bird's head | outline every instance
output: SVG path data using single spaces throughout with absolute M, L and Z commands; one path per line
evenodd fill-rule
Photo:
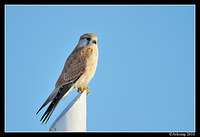
M 89 33 L 87 33 L 81 36 L 79 41 L 78 46 L 83 47 L 91 45 L 90 46 L 92 45 L 93 47 L 93 45 L 96 46 L 97 46 L 97 42 L 98 38 L 95 34 Z

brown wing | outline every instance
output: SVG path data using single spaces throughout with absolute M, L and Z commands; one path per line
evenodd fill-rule
M 92 53 L 92 49 L 87 47 L 76 47 L 72 53 L 70 55 L 66 61 L 62 72 L 59 78 L 56 83 L 56 87 L 59 87 L 63 85 L 64 84 L 68 83 L 73 82 L 73 80 L 77 78 L 80 75 L 85 72 L 85 70 L 87 59 L 91 54 Z

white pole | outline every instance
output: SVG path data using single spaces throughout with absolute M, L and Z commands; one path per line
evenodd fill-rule
M 67 106 L 50 127 L 50 131 L 64 131 L 81 132 L 86 132 L 86 91 L 85 89 L 82 93 L 78 94 L 74 100 Z

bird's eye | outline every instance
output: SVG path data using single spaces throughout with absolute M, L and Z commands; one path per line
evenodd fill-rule
M 92 38 L 87 38 L 88 41 L 92 40 L 90 39 Z
M 96 44 L 96 40 L 91 41 L 95 44 Z

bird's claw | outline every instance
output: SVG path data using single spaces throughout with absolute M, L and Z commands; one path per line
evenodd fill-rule
M 80 91 L 83 92 L 83 87 L 81 85 L 77 90 L 78 93 Z
M 89 91 L 90 92 L 88 88 L 90 87 L 86 86 L 83 86 L 85 87 L 80 86 L 77 90 L 77 92 L 81 91 L 81 93 L 85 90 L 87 90 L 86 95 L 89 95 Z

